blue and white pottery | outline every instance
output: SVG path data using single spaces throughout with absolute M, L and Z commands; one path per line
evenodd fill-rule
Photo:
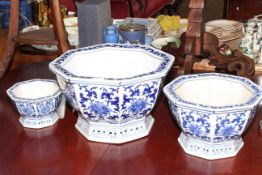
M 104 32 L 103 39 L 104 37 L 104 42 L 107 43 L 118 43 L 119 38 L 118 29 L 116 26 L 107 26 L 106 28 L 105 26 Z
M 79 114 L 78 120 L 76 126 L 77 130 L 89 140 L 112 143 L 124 143 L 148 135 L 154 121 L 150 114 L 154 106 L 158 96 L 161 85 L 168 72 L 171 68 L 174 61 L 174 57 L 166 53 L 149 46 L 143 45 L 105 44 L 101 44 L 68 51 L 61 56 L 50 63 L 50 68 L 56 75 L 61 88 L 65 94 L 68 101 Z
M 15 84 L 7 90 L 8 97 L 10 97 L 21 116 L 19 120 L 21 124 L 25 127 L 30 128 L 41 128 L 53 125 L 58 119 L 63 117 L 64 113 L 65 105 L 62 103 L 63 101 L 62 93 L 56 81 L 47 79 L 34 79 L 26 81 L 20 82 Z
M 262 92 L 261 88 L 251 81 L 245 78 L 225 74 L 211 73 L 204 73 L 206 74 L 185 75 L 177 78 L 164 87 L 164 92 L 168 99 L 171 111 L 174 118 L 180 127 L 182 131 L 178 139 L 180 144 L 186 153 L 206 159 L 217 159 L 235 156 L 244 144 L 241 137 L 242 133 L 246 130 L 254 117 L 257 105 L 258 105 L 262 98 Z

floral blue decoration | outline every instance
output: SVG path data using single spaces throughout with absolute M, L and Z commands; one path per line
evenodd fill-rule
M 18 110 L 23 116 L 34 117 L 39 116 L 37 117 L 46 116 L 53 114 L 57 108 L 60 104 L 61 100 L 61 96 L 58 96 L 53 99 L 50 99 L 38 100 L 38 102 L 26 101 L 18 101 L 13 103 L 15 103 Z
M 143 117 L 149 115 L 153 107 L 156 100 L 160 85 L 162 81 L 160 80 L 149 81 L 138 84 L 116 87 L 118 86 L 106 86 L 84 85 L 77 85 L 78 89 L 76 89 L 80 92 L 77 96 L 77 100 L 79 97 L 79 101 L 81 112 L 85 115 L 83 116 L 91 121 L 99 121 L 97 120 L 107 121 L 111 123 L 119 123 L 130 120 L 131 118 L 135 116 L 138 118 Z
M 176 120 L 184 133 L 189 135 L 195 138 L 207 141 L 215 142 L 219 142 L 228 140 L 232 140 L 241 136 L 244 131 L 250 122 L 254 115 L 255 114 L 247 110 L 243 111 L 228 112 L 216 114 L 211 112 L 202 111 L 198 111 L 187 109 L 182 108 L 174 105 L 169 101 L 170 108 L 173 116 Z M 212 118 L 215 119 L 216 120 L 212 120 Z
M 7 93 L 12 100 L 20 114 L 24 117 L 34 117 L 32 118 L 39 117 L 43 117 L 52 115 L 60 104 L 62 99 L 62 93 L 59 88 L 58 90 L 49 96 L 42 97 L 34 99 L 30 99 L 17 97 L 15 93 L 14 92 L 16 88 L 22 84 L 38 81 L 42 82 L 53 83 L 57 84 L 58 83 L 54 80 L 48 79 L 31 79 L 33 80 L 29 80 L 22 82 L 17 83 L 11 87 L 7 90 Z

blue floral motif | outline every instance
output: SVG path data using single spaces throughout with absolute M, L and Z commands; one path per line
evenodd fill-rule
M 210 135 L 210 126 L 211 128 L 210 121 L 210 116 L 209 114 L 205 114 L 195 111 L 193 111 L 181 110 L 180 114 L 181 118 L 181 125 L 185 133 L 187 133 L 195 137 L 201 138 L 205 140 L 211 140 Z
M 119 116 L 117 114 L 119 111 L 119 99 L 118 95 L 119 91 L 119 88 L 95 86 L 87 85 L 82 85 L 78 86 L 80 92 L 79 95 L 80 101 L 79 99 L 80 104 L 80 108 L 83 110 L 84 117 L 88 118 L 91 120 L 98 120 L 103 119 L 110 120 L 114 121 L 118 119 Z
M 52 111 L 55 109 L 55 105 L 50 99 L 49 101 L 43 102 L 38 104 L 38 110 L 39 114 L 46 115 L 47 115 Z
M 221 131 L 222 135 L 226 138 L 230 138 L 229 137 L 234 135 L 235 133 L 235 127 L 233 126 L 229 126 L 231 125 L 224 127 Z
M 181 108 L 174 105 L 169 101 L 170 108 L 173 116 L 177 121 L 179 125 L 185 134 L 188 134 L 198 139 L 208 141 L 215 142 L 219 142 L 223 141 L 230 140 L 240 137 L 242 133 L 243 133 L 250 122 L 250 118 L 255 114 L 250 111 L 245 111 L 226 113 L 217 114 L 211 113 L 203 113 L 203 111 L 199 111 L 199 112 L 192 110 Z M 180 110 L 177 109 L 180 108 Z
M 128 109 L 129 109 L 131 113 L 136 114 L 137 114 L 141 112 L 146 109 L 147 103 L 144 99 L 140 99 L 136 101 L 135 101 L 130 105 Z
M 105 116 L 109 114 L 111 110 L 105 105 L 103 103 L 99 102 L 95 102 L 91 103 L 91 104 L 89 108 L 91 113 L 95 113 L 93 114 L 103 117 L 101 116 Z
M 152 109 L 157 98 L 158 90 L 161 83 L 161 79 L 158 80 L 149 81 L 142 83 L 124 86 L 117 87 L 111 86 L 99 86 L 83 85 L 77 86 L 80 94 L 76 97 L 79 99 L 81 111 L 85 118 L 87 118 L 92 121 L 105 120 L 111 123 L 120 123 L 131 119 L 135 116 L 137 118 L 143 117 L 149 115 Z
M 124 100 L 122 106 L 123 114 L 123 118 L 127 119 L 134 115 L 140 115 L 142 116 L 149 115 L 157 98 L 158 90 L 161 82 L 159 80 L 155 81 L 146 82 L 143 84 L 132 85 L 124 87 L 124 92 L 125 90 L 124 96 Z
M 34 105 L 30 103 L 22 103 L 24 102 L 20 103 L 19 102 L 16 104 L 18 109 L 21 114 L 26 116 L 35 115 L 36 111 L 35 113 Z
M 235 112 L 224 115 L 217 116 L 216 123 L 215 137 L 214 140 L 219 140 L 232 139 L 241 135 L 244 130 L 244 127 L 248 119 L 248 117 L 245 117 L 246 110 L 242 112 Z
M 193 122 L 189 124 L 188 127 L 190 133 L 194 133 L 194 135 L 203 135 L 201 128 L 199 124 L 195 122 Z
M 42 100 L 37 100 L 40 102 L 34 102 L 32 103 L 27 101 L 19 102 L 16 103 L 17 108 L 20 113 L 24 116 L 32 116 L 30 117 L 37 116 L 45 116 L 49 115 L 56 110 L 56 108 L 60 105 L 61 101 L 61 97 L 60 95 L 56 97 L 57 98 L 46 100 L 48 99 Z

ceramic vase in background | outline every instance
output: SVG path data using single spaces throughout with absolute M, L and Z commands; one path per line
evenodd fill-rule
M 117 27 L 113 26 L 109 26 L 105 28 L 104 31 L 104 43 L 118 43 L 119 36 L 118 35 L 118 31 Z
M 262 15 L 258 15 L 251 19 L 247 21 L 247 22 L 243 30 L 244 36 L 241 40 L 240 45 L 241 50 L 242 48 L 243 53 L 253 59 L 255 63 L 262 63 L 262 23 L 262 19 L 260 18 Z
M 127 44 L 145 44 L 145 37 L 147 29 L 145 25 L 140 24 L 136 23 L 132 20 L 129 21 L 131 22 L 121 24 L 119 27 L 120 41 L 120 43 Z

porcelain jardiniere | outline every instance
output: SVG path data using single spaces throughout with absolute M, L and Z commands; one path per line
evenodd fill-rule
M 168 99 L 171 111 L 174 118 L 180 127 L 182 131 L 178 139 L 180 144 L 186 153 L 206 159 L 217 159 L 235 156 L 240 150 L 244 143 L 241 137 L 244 131 L 246 131 L 253 119 L 258 105 L 262 98 L 262 92 L 261 88 L 251 81 L 245 78 L 230 75 L 213 73 L 208 73 L 206 74 L 198 74 L 181 76 L 174 80 L 164 87 L 164 92 Z
M 89 140 L 101 142 L 118 143 L 124 143 L 148 135 L 154 121 L 150 113 L 154 106 L 164 79 L 171 67 L 174 61 L 174 57 L 166 53 L 149 46 L 143 45 L 102 44 L 68 51 L 61 56 L 50 63 L 50 68 L 56 75 L 61 88 L 67 97 L 68 101 L 78 113 L 78 120 L 76 126 L 77 130 Z
M 47 79 L 34 79 L 26 81 L 19 82 L 14 85 L 7 90 L 8 97 L 10 97 L 21 116 L 20 116 L 19 120 L 21 124 L 25 127 L 30 128 L 41 128 L 53 125 L 58 119 L 64 117 L 65 107 L 65 100 L 56 81 Z

